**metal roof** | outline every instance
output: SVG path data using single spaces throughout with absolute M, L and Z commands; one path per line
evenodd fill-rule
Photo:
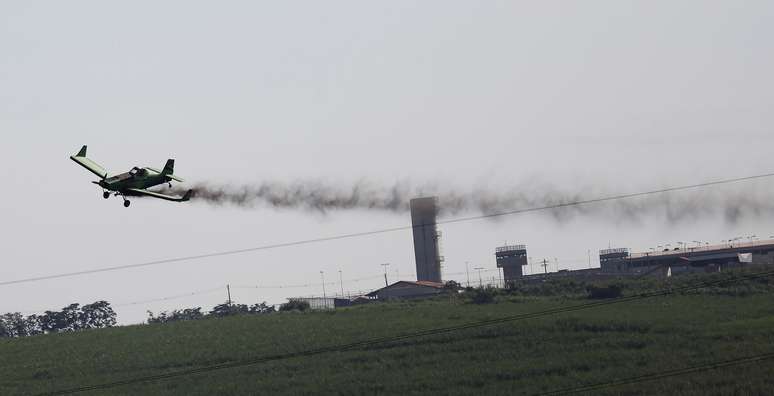
M 428 287 L 436 289 L 441 289 L 445 286 L 441 283 L 429 281 L 397 281 L 397 282 L 373 291 L 366 296 L 371 296 L 375 295 L 380 291 L 386 289 L 392 288 L 400 284 L 406 284 L 423 287 Z
M 730 258 L 738 259 L 738 253 L 717 253 L 719 254 L 702 255 L 686 257 L 680 257 L 680 259 L 690 262 L 695 262 L 708 261 L 722 259 L 732 259 Z

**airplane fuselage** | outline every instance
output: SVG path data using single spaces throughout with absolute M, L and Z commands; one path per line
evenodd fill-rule
M 128 189 L 145 189 L 162 184 L 169 183 L 172 179 L 167 175 L 162 174 L 150 169 L 135 167 L 131 171 L 113 176 L 107 178 L 95 183 L 99 185 L 103 188 L 110 191 L 119 192 L 125 195 L 134 195 Z

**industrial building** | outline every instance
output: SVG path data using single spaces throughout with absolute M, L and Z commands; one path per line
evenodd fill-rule
M 774 265 L 774 240 L 741 243 L 730 243 L 719 245 L 708 245 L 692 247 L 686 247 L 647 252 L 637 253 L 632 253 L 627 249 L 609 249 L 600 251 L 600 270 L 604 273 L 625 273 L 641 275 L 653 274 L 657 275 L 699 271 L 712 272 L 722 271 L 722 269 L 751 265 Z
M 550 278 L 569 278 L 588 281 L 629 276 L 646 276 L 665 277 L 682 273 L 701 272 L 718 272 L 728 268 L 761 265 L 774 265 L 774 240 L 743 243 L 738 242 L 718 245 L 708 245 L 667 249 L 660 251 L 633 253 L 627 248 L 618 248 L 604 249 L 599 252 L 600 268 L 565 270 L 540 274 L 523 275 L 523 267 L 528 261 L 525 245 L 518 245 L 497 247 L 495 254 L 498 268 L 503 268 L 503 276 L 506 284 L 519 280 L 524 281 L 540 281 Z
M 437 197 L 425 197 L 410 200 L 410 208 L 413 232 L 414 247 L 416 263 L 416 269 L 417 281 L 422 281 L 442 283 L 441 269 L 441 265 L 443 258 L 440 254 L 439 242 L 440 234 L 437 229 L 436 219 L 438 212 Z
M 369 298 L 381 300 L 424 298 L 433 296 L 443 292 L 444 285 L 438 282 L 420 281 L 415 282 L 407 281 L 399 281 L 390 285 L 367 294 Z
M 523 267 L 528 264 L 526 245 L 507 245 L 505 246 L 497 247 L 495 252 L 497 267 L 502 269 L 504 282 L 507 284 L 517 280 L 523 277 Z

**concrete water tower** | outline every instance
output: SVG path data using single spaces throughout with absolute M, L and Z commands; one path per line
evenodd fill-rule
M 444 258 L 440 255 L 439 242 L 440 235 L 437 229 L 436 220 L 438 212 L 437 197 L 425 197 L 410 200 L 410 207 L 413 231 L 414 246 L 416 262 L 416 272 L 418 281 L 428 281 L 441 283 L 441 263 Z

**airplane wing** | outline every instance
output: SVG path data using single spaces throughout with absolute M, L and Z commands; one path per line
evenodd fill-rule
M 69 157 L 74 161 L 96 175 L 103 179 L 107 178 L 108 172 L 102 167 L 90 159 L 86 157 L 87 146 L 85 144 L 76 155 Z
M 174 180 L 178 182 L 184 182 L 184 180 L 183 179 L 172 174 L 165 174 L 165 176 L 172 180 Z M 148 169 L 157 173 L 161 174 L 162 172 L 163 171 L 156 168 L 148 167 L 145 168 Z
M 125 190 L 125 192 L 129 192 L 130 195 L 141 196 L 147 196 L 175 202 L 182 202 L 189 201 L 192 195 L 193 190 L 189 190 L 181 197 L 167 195 L 143 189 L 130 188 Z

